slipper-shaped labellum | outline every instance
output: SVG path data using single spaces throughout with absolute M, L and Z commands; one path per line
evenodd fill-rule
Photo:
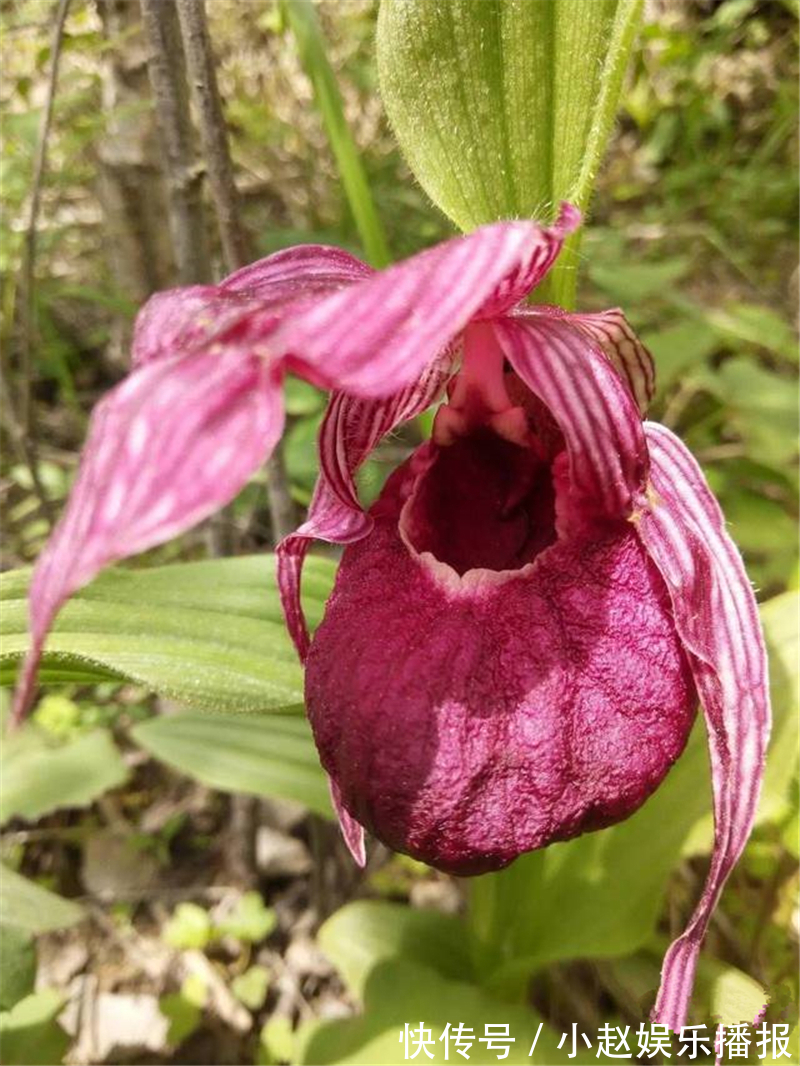
M 668 951 L 653 1019 L 677 1029 L 685 1020 L 699 948 L 711 911 L 751 829 L 770 724 L 764 650 L 752 589 L 699 468 L 679 440 L 663 427 L 641 421 L 653 387 L 653 362 L 619 310 L 584 315 L 520 302 L 545 275 L 580 215 L 566 204 L 553 227 L 517 221 L 490 225 L 377 273 L 340 250 L 313 246 L 283 251 L 234 274 L 218 286 L 179 289 L 152 297 L 136 321 L 132 374 L 97 406 L 71 500 L 35 570 L 31 591 L 32 646 L 16 694 L 18 719 L 29 703 L 46 634 L 65 599 L 108 564 L 171 538 L 227 503 L 269 455 L 283 428 L 282 378 L 289 371 L 332 391 L 320 435 L 320 476 L 306 522 L 279 547 L 279 577 L 287 625 L 305 663 L 308 713 L 346 840 L 357 861 L 364 863 L 364 827 L 394 848 L 458 875 L 501 868 L 522 852 L 617 822 L 635 811 L 658 786 L 686 743 L 699 699 L 706 717 L 717 833 L 707 884 L 687 929 Z M 353 474 L 382 437 L 441 398 L 432 434 L 391 477 L 369 513 L 359 506 Z M 314 538 L 346 545 L 324 620 L 311 640 L 300 604 L 300 575 L 307 548 Z

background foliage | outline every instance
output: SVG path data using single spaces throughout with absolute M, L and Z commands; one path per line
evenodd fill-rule
M 265 482 L 256 478 L 224 516 L 238 558 L 208 561 L 208 530 L 199 530 L 96 582 L 63 611 L 42 675 L 50 685 L 29 727 L 3 742 L 0 783 L 2 841 L 0 1030 L 4 1061 L 394 1062 L 402 1022 L 509 1022 L 519 1039 L 508 1061 L 561 1062 L 557 1038 L 572 1025 L 638 1024 L 652 999 L 663 942 L 681 924 L 701 884 L 711 840 L 703 737 L 698 732 L 662 790 L 628 823 L 521 859 L 501 875 L 461 884 L 376 847 L 365 875 L 357 875 L 341 851 L 302 707 L 302 679 L 281 623 L 268 552 L 271 542 Z M 752 1019 L 770 994 L 768 1020 L 797 1022 L 797 410 L 796 395 L 797 11 L 789 1 L 650 4 L 581 250 L 579 307 L 622 305 L 657 357 L 659 383 L 653 416 L 677 430 L 704 463 L 759 592 L 771 653 L 776 726 L 757 831 L 713 921 L 697 995 L 697 1021 Z M 136 4 L 73 1 L 68 18 L 45 175 L 35 271 L 35 361 L 30 382 L 20 371 L 20 307 L 26 212 L 51 50 L 52 7 L 43 0 L 21 0 L 2 9 L 3 127 L 0 309 L 7 437 L 0 484 L 5 512 L 2 669 L 8 682 L 24 644 L 25 568 L 43 544 L 49 520 L 30 467 L 55 513 L 69 488 L 91 405 L 124 371 L 131 318 L 146 293 L 175 279 L 163 218 L 164 191 Z M 376 5 L 368 0 L 301 5 L 213 0 L 209 13 L 245 220 L 261 254 L 307 239 L 340 244 L 375 261 L 408 254 L 451 232 L 400 159 L 378 95 L 374 42 Z M 286 461 L 297 512 L 308 502 L 316 471 L 313 443 L 324 399 L 309 386 L 289 383 Z M 414 445 L 417 427 L 386 442 L 361 475 L 367 498 Z M 305 591 L 311 622 L 320 618 L 334 563 L 321 557 L 311 565 Z M 18 401 L 30 389 L 35 417 L 26 441 Z M 535 1058 L 522 1046 L 546 1022 Z

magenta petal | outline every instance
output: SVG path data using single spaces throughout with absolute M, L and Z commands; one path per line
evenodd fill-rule
M 178 288 L 156 293 L 143 305 L 136 317 L 131 348 L 131 364 L 134 369 L 158 359 L 170 358 L 183 354 L 209 337 L 219 328 L 221 321 L 227 321 L 247 308 L 247 301 L 238 296 L 221 297 L 217 286 L 199 285 Z
M 370 276 L 372 269 L 348 253 L 335 247 L 306 245 L 283 250 L 234 272 L 218 286 L 189 286 L 157 293 L 148 300 L 137 316 L 132 345 L 132 363 L 135 367 L 155 359 L 185 354 L 193 347 L 222 335 L 233 326 L 242 315 L 256 315 L 266 337 L 271 331 L 281 310 L 294 301 L 324 295 Z
M 565 238 L 581 224 L 581 212 L 568 202 L 562 202 L 557 220 L 551 227 L 539 227 L 538 242 L 532 246 L 529 255 L 522 261 L 517 269 L 507 275 L 473 317 L 477 319 L 488 319 L 502 315 L 514 307 L 543 280 L 562 248 Z
M 570 324 L 580 329 L 593 341 L 598 344 L 627 385 L 639 408 L 641 414 L 645 415 L 655 389 L 656 373 L 652 355 L 636 334 L 619 308 L 591 314 L 576 314 L 568 313 L 557 307 L 541 306 L 520 312 L 520 317 L 535 316 L 548 316 L 567 319 Z
M 64 513 L 35 568 L 30 593 L 32 645 L 16 695 L 15 716 L 20 717 L 27 707 L 45 637 L 59 608 L 71 593 L 92 579 L 104 566 L 172 538 L 229 502 L 270 453 L 282 431 L 283 419 L 280 384 L 261 359 L 204 353 L 173 360 L 158 360 L 135 371 L 103 400 L 95 410 L 77 478 Z
M 664 962 L 660 989 L 652 1019 L 677 1031 L 685 1023 L 699 950 L 710 918 L 727 877 L 743 849 L 751 829 L 759 795 L 770 722 L 766 656 L 755 598 L 739 555 L 726 530 L 723 517 L 698 465 L 681 441 L 663 426 L 648 423 L 645 430 L 651 457 L 652 486 L 655 494 L 653 506 L 637 523 L 641 540 L 663 577 L 671 595 L 676 627 L 690 658 L 708 732 L 715 820 L 715 844 L 705 887 L 686 931 L 671 945 Z
M 528 314 L 500 319 L 494 323 L 471 328 L 490 330 L 517 374 L 536 396 L 547 406 L 564 435 L 569 455 L 571 485 L 578 511 L 599 512 L 607 516 L 627 517 L 644 504 L 643 489 L 647 472 L 647 453 L 640 417 L 628 391 L 602 351 L 565 318 Z
M 320 245 L 302 245 L 282 250 L 242 268 L 227 277 L 219 286 L 221 290 L 251 296 L 274 305 L 281 305 L 311 296 L 326 294 L 375 274 L 372 268 L 347 252 L 337 247 Z
M 298 530 L 284 539 L 277 548 L 278 566 L 278 581 L 287 627 L 302 660 L 306 655 L 309 639 L 300 596 L 303 563 L 312 540 L 317 539 L 335 543 L 350 543 L 366 535 L 372 527 L 372 520 L 360 507 L 353 478 L 356 471 L 381 439 L 399 425 L 424 411 L 442 391 L 450 371 L 450 354 L 446 353 L 429 367 L 418 381 L 384 400 L 375 401 L 355 398 L 341 392 L 332 394 L 321 426 L 319 438 L 320 473 L 306 520 Z
M 467 236 L 446 241 L 347 289 L 311 304 L 308 308 L 286 317 L 269 342 L 276 355 L 293 357 L 287 366 L 323 386 L 370 397 L 384 397 L 411 384 L 478 312 L 485 314 L 488 300 L 495 306 L 507 306 L 508 299 L 495 296 L 499 288 L 510 283 L 547 249 L 547 257 L 559 243 L 550 232 L 530 222 L 507 222 L 486 226 Z
M 340 791 L 333 779 L 329 778 L 329 783 L 331 798 L 339 823 L 342 834 L 349 851 L 357 865 L 363 869 L 366 865 L 366 857 L 365 834 L 363 826 L 352 816 L 342 804 Z

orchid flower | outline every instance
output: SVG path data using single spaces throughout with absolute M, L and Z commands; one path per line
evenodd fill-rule
M 288 371 L 332 391 L 319 438 L 320 474 L 306 522 L 279 546 L 279 583 L 288 627 L 305 665 L 308 714 L 346 840 L 358 862 L 364 863 L 364 826 L 393 848 L 460 875 L 501 868 L 523 852 L 617 822 L 634 812 L 657 787 L 683 749 L 700 701 L 708 731 L 716 831 L 709 877 L 690 923 L 667 954 L 653 1019 L 678 1029 L 685 1019 L 699 947 L 714 906 L 753 823 L 769 727 L 765 655 L 753 593 L 719 510 L 694 459 L 670 430 L 642 419 L 655 382 L 651 358 L 619 310 L 584 315 L 522 302 L 548 271 L 580 214 L 566 203 L 552 227 L 517 221 L 489 225 L 377 273 L 341 250 L 311 245 L 283 251 L 232 274 L 219 285 L 177 289 L 151 297 L 135 323 L 132 372 L 96 409 L 71 499 L 35 570 L 30 595 L 32 646 L 17 691 L 17 717 L 28 707 L 47 631 L 64 601 L 104 566 L 175 536 L 229 501 L 270 454 L 283 429 L 282 379 Z M 392 476 L 369 513 L 359 505 L 353 474 L 384 435 L 429 407 L 446 392 L 431 435 Z M 303 559 L 314 538 L 346 546 L 323 622 L 310 640 L 299 599 Z

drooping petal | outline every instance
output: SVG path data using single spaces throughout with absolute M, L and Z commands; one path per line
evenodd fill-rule
M 579 507 L 611 517 L 627 517 L 644 504 L 643 490 L 647 472 L 647 452 L 640 417 L 628 391 L 602 351 L 582 332 L 565 319 L 541 315 L 506 317 L 489 324 L 472 326 L 471 330 L 489 331 L 485 343 L 498 343 L 517 374 L 538 398 L 548 407 L 564 436 L 569 456 L 571 486 Z
M 63 602 L 107 565 L 174 537 L 228 502 L 269 455 L 282 431 L 283 415 L 279 377 L 259 358 L 242 359 L 235 355 L 203 354 L 153 362 L 135 371 L 96 407 L 78 476 L 65 511 L 35 569 L 30 594 L 32 645 L 16 695 L 15 716 L 19 718 L 26 711 L 46 635 Z
M 366 865 L 366 856 L 365 833 L 363 826 L 349 813 L 342 803 L 340 789 L 333 779 L 329 778 L 329 785 L 332 801 L 339 823 L 342 834 L 349 851 L 357 865 L 363 869 Z
M 305 245 L 281 251 L 237 270 L 217 286 L 203 285 L 182 287 L 153 295 L 141 309 L 135 323 L 131 357 L 134 368 L 154 359 L 184 354 L 191 348 L 224 334 L 241 316 L 258 314 L 265 336 L 271 331 L 281 310 L 297 300 L 324 295 L 370 276 L 373 272 L 371 268 L 342 249 L 317 245 Z
M 561 233 L 570 226 L 569 215 L 557 233 L 528 222 L 496 223 L 438 245 L 345 290 L 311 304 L 306 310 L 288 315 L 269 342 L 276 352 L 291 356 L 287 366 L 324 387 L 341 389 L 366 397 L 385 397 L 411 384 L 477 313 L 494 314 L 517 299 L 518 277 L 524 275 L 527 282 L 533 263 L 551 262 L 560 247 Z
M 300 594 L 303 562 L 312 541 L 316 539 L 341 544 L 358 540 L 370 531 L 374 520 L 361 509 L 354 481 L 354 474 L 381 439 L 399 425 L 424 411 L 442 391 L 450 372 L 451 354 L 446 352 L 429 366 L 418 381 L 384 400 L 375 401 L 356 398 L 339 391 L 332 395 L 320 429 L 319 442 L 320 473 L 306 520 L 298 530 L 284 539 L 277 548 L 278 583 L 287 626 L 302 661 L 307 653 L 309 639 Z
M 654 362 L 651 354 L 638 337 L 618 307 L 595 314 L 570 314 L 569 321 L 583 330 L 598 343 L 622 377 L 628 384 L 642 415 L 646 413 L 655 391 L 656 375 Z
M 654 502 L 636 523 L 642 542 L 661 573 L 670 592 L 677 630 L 691 661 L 708 732 L 715 820 L 714 853 L 704 889 L 687 929 L 671 946 L 664 961 L 660 988 L 652 1019 L 677 1031 L 685 1022 L 699 950 L 710 918 L 727 877 L 743 849 L 751 829 L 759 794 L 770 724 L 766 655 L 755 598 L 736 548 L 725 529 L 724 518 L 696 462 L 680 440 L 663 426 L 648 423 L 645 430 L 650 452 Z
M 646 412 L 655 390 L 656 372 L 652 355 L 638 337 L 619 307 L 597 313 L 579 314 L 566 312 L 562 308 L 546 304 L 518 310 L 517 317 L 524 318 L 540 316 L 565 319 L 572 325 L 584 332 L 590 339 L 597 343 L 630 389 L 642 415 Z

